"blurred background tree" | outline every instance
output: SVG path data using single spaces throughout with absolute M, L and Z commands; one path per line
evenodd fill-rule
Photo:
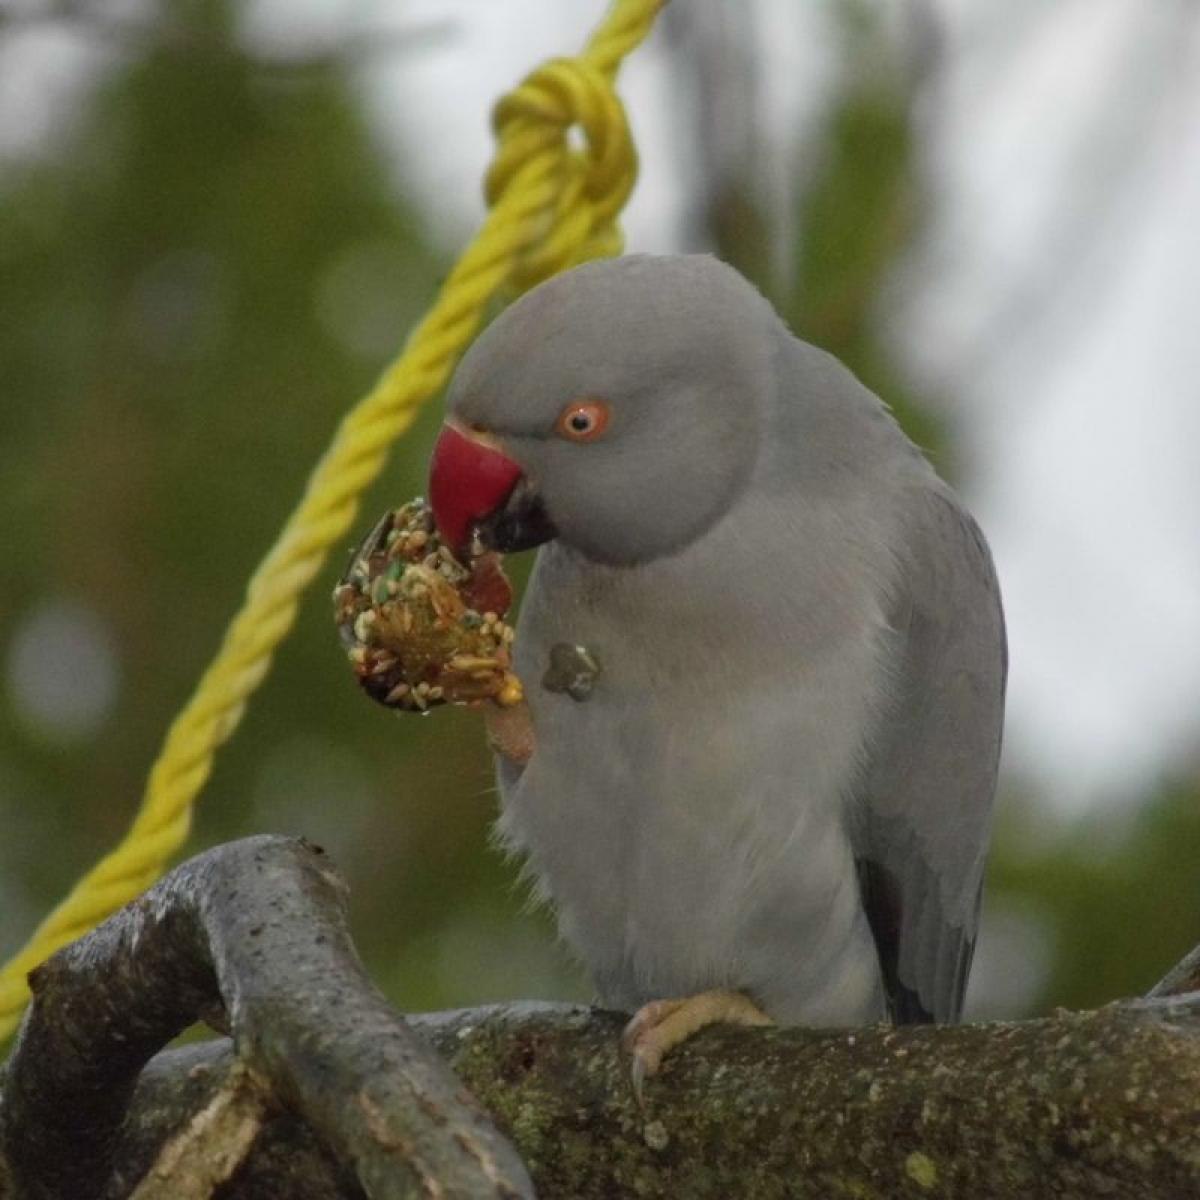
M 0 182 L 0 354 L 4 383 L 0 445 L 0 645 L 6 672 L 0 719 L 0 953 L 14 951 L 41 915 L 126 827 L 167 724 L 206 662 L 251 570 L 289 509 L 344 407 L 369 384 L 423 308 L 448 258 L 401 162 L 379 140 L 357 79 L 361 56 L 381 51 L 411 62 L 433 51 L 419 24 L 402 37 L 352 39 L 299 55 L 264 56 L 246 35 L 232 0 L 149 0 L 137 6 L 60 5 L 51 12 L 0 10 L 0 46 L 50 15 L 106 47 L 107 65 L 52 139 L 3 161 Z M 515 868 L 487 845 L 495 798 L 477 718 L 446 710 L 425 721 L 385 713 L 358 696 L 332 631 L 327 596 L 343 564 L 331 560 L 235 740 L 224 749 L 198 810 L 195 847 L 258 831 L 301 832 L 331 850 L 352 882 L 354 931 L 371 971 L 402 1008 L 443 1007 L 518 996 L 586 997 L 586 983 L 555 942 L 549 918 L 528 908 Z M 928 201 L 916 106 L 939 59 L 923 6 L 901 32 L 866 0 L 834 5 L 830 52 L 841 66 L 781 204 L 764 156 L 754 21 L 700 0 L 668 10 L 658 52 L 678 87 L 694 166 L 678 240 L 687 249 L 712 249 L 752 276 L 802 334 L 834 351 L 894 406 L 905 427 L 955 482 L 970 482 L 952 398 L 919 390 L 898 349 L 887 301 L 922 230 L 938 216 Z M 1148 781 L 1128 805 L 1069 819 L 1047 808 L 1037 780 L 1006 775 L 974 995 L 977 1014 L 1019 1015 L 1055 1004 L 1086 1005 L 1143 990 L 1200 935 L 1200 883 L 1192 861 L 1200 836 L 1195 775 Z M 363 507 L 363 529 L 380 509 L 420 491 L 437 413 L 426 412 Z
M 294 67 L 257 61 L 238 43 L 233 5 L 223 0 L 160 3 L 120 35 L 121 57 L 51 156 L 8 168 L 0 195 L 0 249 L 7 420 L 2 446 L 4 575 L 0 603 L 9 644 L 9 685 L 0 736 L 2 938 L 6 951 L 128 822 L 166 725 L 204 666 L 252 568 L 270 542 L 347 402 L 363 391 L 425 305 L 442 264 L 371 140 L 341 54 Z M 354 879 L 356 935 L 382 980 L 404 980 L 398 999 L 410 1008 L 523 987 L 521 946 L 530 946 L 534 991 L 556 961 L 543 924 L 525 931 L 508 870 L 486 850 L 491 774 L 475 720 L 454 712 L 426 722 L 397 720 L 359 697 L 332 631 L 328 596 L 345 560 L 334 556 L 240 733 L 220 757 L 197 818 L 196 846 L 258 829 L 303 832 L 332 851 Z M 364 517 L 423 488 L 424 460 L 437 415 L 430 410 L 364 508 Z

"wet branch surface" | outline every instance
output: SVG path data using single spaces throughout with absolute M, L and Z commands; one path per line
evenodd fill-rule
M 842 1031 L 711 1029 L 674 1054 L 647 1088 L 645 1113 L 638 1110 L 616 1045 L 622 1017 L 585 1008 L 524 1004 L 401 1019 L 366 980 L 345 932 L 343 887 L 318 851 L 286 838 L 257 838 L 223 847 L 186 863 L 143 898 L 36 972 L 34 1004 L 0 1087 L 0 1197 L 11 1198 L 163 1196 L 252 1200 L 533 1195 L 513 1145 L 543 1197 L 921 1197 L 1131 1197 L 1200 1196 L 1200 955 L 1194 952 L 1144 999 L 1019 1023 Z M 231 1036 L 153 1056 L 175 1032 L 223 1003 Z

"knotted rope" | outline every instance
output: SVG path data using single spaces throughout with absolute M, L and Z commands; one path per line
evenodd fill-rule
M 79 882 L 0 973 L 0 1042 L 13 1031 L 28 1000 L 27 973 L 60 947 L 80 936 L 151 885 L 188 837 L 194 803 L 212 769 L 217 749 L 236 729 L 250 697 L 269 672 L 274 652 L 292 627 L 302 595 L 322 567 L 331 546 L 343 537 L 355 519 L 361 494 L 379 476 L 393 443 L 412 425 L 421 404 L 439 392 L 480 323 L 488 301 L 504 287 L 519 292 L 564 269 L 594 257 L 619 253 L 622 243 L 617 218 L 636 180 L 637 156 L 614 80 L 622 60 L 645 38 L 665 0 L 616 0 L 579 57 L 552 60 L 539 67 L 495 106 L 494 125 L 499 144 L 485 183 L 489 212 L 473 241 L 467 246 L 399 358 L 387 368 L 373 389 L 346 414 L 280 535 L 249 580 L 245 601 L 228 626 L 218 653 L 172 725 L 150 773 L 140 810 L 124 839 Z M 568 134 L 578 127 L 583 143 L 574 147 Z

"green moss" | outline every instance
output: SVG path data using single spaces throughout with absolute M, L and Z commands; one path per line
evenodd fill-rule
M 849 1200 L 879 1200 L 879 1194 L 876 1189 L 864 1180 L 853 1178 L 836 1178 L 832 1183 L 835 1195 L 845 1197 Z
M 938 1169 L 933 1160 L 920 1151 L 911 1152 L 905 1161 L 905 1174 L 920 1187 L 925 1190 L 929 1190 L 936 1186 L 938 1181 Z

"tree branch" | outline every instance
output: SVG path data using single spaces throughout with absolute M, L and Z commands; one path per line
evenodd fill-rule
M 1019 1023 L 842 1031 L 710 1029 L 672 1055 L 646 1091 L 646 1113 L 638 1111 L 617 1046 L 621 1017 L 577 1007 L 520 1005 L 410 1018 L 408 1025 L 434 1045 L 519 1149 L 542 1198 L 629 1195 L 888 1198 L 895 1197 L 1180 1197 L 1200 1194 L 1200 997 L 1187 984 L 1200 961 L 1199 951 L 1155 989 L 1156 997 Z M 66 952 L 75 966 L 38 980 L 39 999 L 15 1052 L 0 1109 L 10 1167 L 25 1190 L 5 1189 L 0 1155 L 0 1196 L 127 1196 L 161 1154 L 164 1142 L 225 1094 L 242 1061 L 270 1082 L 282 1106 L 265 1108 L 250 1151 L 220 1192 L 222 1200 L 361 1200 L 363 1195 L 476 1195 L 447 1173 L 434 1185 L 432 1139 L 450 1126 L 422 1105 L 423 1045 L 379 1001 L 347 947 L 326 954 L 318 975 L 312 942 L 328 937 L 330 907 L 340 915 L 340 890 L 312 852 L 278 839 L 255 839 L 196 859 L 161 885 L 157 926 L 137 905 L 113 920 L 124 933 L 98 931 Z M 162 966 L 198 952 L 186 920 L 167 929 L 166 896 L 199 914 L 235 1037 L 161 1054 L 141 1076 L 120 1134 L 116 1079 L 136 1075 L 113 1032 L 122 1027 L 133 1041 Z M 48 1154 L 68 1158 L 96 1139 L 96 1116 L 107 1117 L 109 1176 L 93 1152 L 90 1193 L 54 1174 Z M 416 1147 L 425 1154 L 425 1191 L 415 1171 L 396 1187 L 363 1169 L 363 1143 L 343 1132 L 346 1121 L 378 1152 L 388 1146 L 393 1169 Z M 297 903 L 288 853 L 317 881 Z M 160 947 L 131 953 L 134 930 L 177 947 L 159 957 Z M 462 1095 L 444 1072 L 435 1071 L 439 1107 Z M 177 963 L 169 990 L 203 992 Z M 362 1089 L 381 1100 L 386 1127 L 375 1128 Z M 467 1108 L 470 1137 L 481 1138 L 478 1114 Z M 108 1104 L 91 1104 L 102 1076 Z M 386 1049 L 400 1029 L 402 1054 Z M 1184 995 L 1166 995 L 1176 976 Z
M 239 1061 L 235 1061 L 219 1091 L 169 1139 L 132 1193 L 131 1200 L 205 1200 L 240 1167 L 262 1130 L 267 1114 L 274 1105 L 265 1084 Z
M 1194 949 L 1158 982 L 1146 996 L 1150 999 L 1159 999 L 1185 996 L 1192 993 L 1200 992 L 1200 945 Z
M 20 1197 L 82 1200 L 98 1194 L 112 1169 L 120 1127 L 138 1076 L 149 1057 L 200 1016 L 224 1005 L 238 1053 L 252 1071 L 269 1081 L 282 1103 L 306 1120 L 342 1161 L 351 1163 L 370 1196 L 388 1198 L 442 1190 L 448 1195 L 485 1199 L 533 1195 L 521 1161 L 438 1057 L 403 1022 L 364 975 L 345 926 L 345 886 L 315 847 L 289 838 L 259 837 L 227 845 L 191 860 L 86 937 L 59 952 L 30 975 L 34 997 L 11 1058 L 0 1119 L 0 1141 Z

